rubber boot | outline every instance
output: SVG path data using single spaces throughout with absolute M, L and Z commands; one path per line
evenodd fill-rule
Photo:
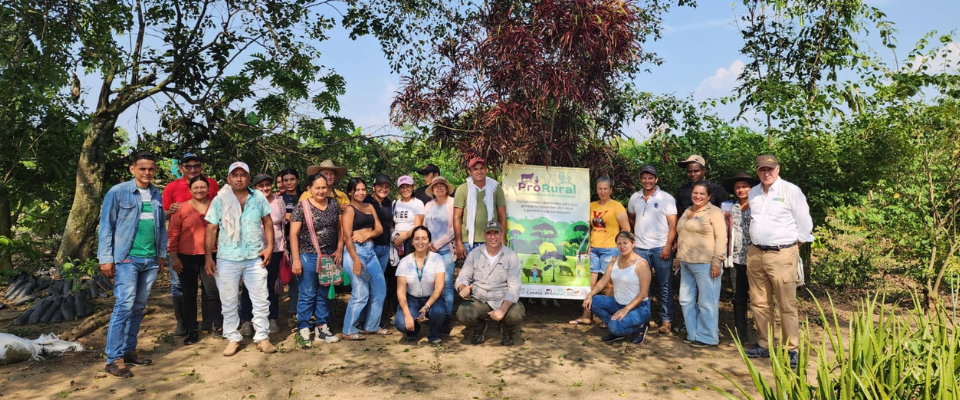
M 182 315 L 183 299 L 182 297 L 172 297 L 174 311 L 177 324 L 176 328 L 172 335 L 175 336 L 185 336 L 187 332 L 186 331 L 185 326 Z

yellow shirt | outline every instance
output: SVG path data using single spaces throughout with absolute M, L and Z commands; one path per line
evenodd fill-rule
M 617 220 L 617 216 L 621 213 L 626 213 L 626 210 L 619 201 L 609 200 L 606 204 L 600 205 L 598 201 L 590 203 L 591 218 L 590 223 L 591 229 L 590 246 L 600 248 L 612 248 L 616 247 L 616 235 L 620 232 L 621 228 Z
M 721 264 L 725 257 L 727 239 L 726 226 L 723 213 L 721 209 L 708 202 L 701 210 L 691 217 L 692 207 L 686 211 L 677 223 L 678 247 L 678 252 L 676 257 L 679 261 L 698 264 L 703 263 Z
M 350 201 L 346 193 L 340 191 L 334 188 L 334 192 L 332 197 L 336 199 L 338 203 L 341 207 L 347 205 Z M 304 191 L 299 200 L 300 201 L 311 198 L 312 194 L 308 191 Z

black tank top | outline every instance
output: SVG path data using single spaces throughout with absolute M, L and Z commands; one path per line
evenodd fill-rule
M 375 227 L 375 222 L 373 214 L 366 214 L 362 212 L 354 206 L 350 205 L 355 210 L 353 224 L 353 230 L 356 231 L 369 228 L 372 229 Z

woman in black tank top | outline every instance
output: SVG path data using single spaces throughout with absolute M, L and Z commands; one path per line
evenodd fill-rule
M 373 206 L 362 202 L 366 196 L 366 184 L 362 179 L 353 178 L 348 182 L 347 189 L 350 200 L 349 208 L 345 206 L 341 220 L 344 246 L 343 266 L 351 276 L 351 298 L 348 304 L 344 321 L 343 338 L 347 340 L 365 340 L 364 334 L 372 334 L 385 335 L 393 332 L 380 327 L 381 313 L 386 294 L 386 285 L 383 270 L 375 253 L 372 239 L 380 235 L 383 229 Z M 361 327 L 357 326 L 362 312 L 366 312 L 366 323 Z

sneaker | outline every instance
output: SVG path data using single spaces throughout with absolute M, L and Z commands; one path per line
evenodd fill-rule
M 152 364 L 152 360 L 148 358 L 142 357 L 137 353 L 139 352 L 135 350 L 127 353 L 123 356 L 123 362 L 128 364 L 146 366 Z
M 677 327 L 676 326 L 673 330 L 673 333 L 679 335 L 685 335 L 687 331 L 685 325 L 681 325 Z
M 186 336 L 183 341 L 184 346 L 185 345 L 191 345 L 195 344 L 199 342 L 199 332 L 195 330 L 188 330 Z
M 272 345 L 268 339 L 264 339 L 259 342 L 257 342 L 257 346 L 260 351 L 267 354 L 277 353 L 277 348 L 273 345 Z
M 254 328 L 251 322 L 247 321 L 242 323 L 240 328 L 239 331 L 243 337 L 252 337 L 254 334 Z
M 626 339 L 624 338 L 626 337 L 612 334 L 613 333 L 609 333 L 600 338 L 602 341 L 606 343 L 611 343 Z
M 303 349 L 312 347 L 310 339 L 310 335 L 311 331 L 310 328 L 301 328 L 295 335 L 295 340 L 297 347 Z
M 687 344 L 693 343 L 691 342 L 693 341 L 685 336 L 681 338 L 681 342 Z
M 639 332 L 635 335 L 632 341 L 633 343 L 638 345 L 642 344 L 645 340 L 645 337 L 649 329 L 649 325 L 645 323 L 641 328 Z
M 433 346 L 441 346 L 442 342 L 443 341 L 439 338 L 437 339 L 429 340 L 429 343 Z
M 757 344 L 749 349 L 745 350 L 745 354 L 746 354 L 748 358 L 769 358 L 769 353 L 768 349 L 762 347 Z
M 228 342 L 228 344 L 224 351 L 223 350 L 223 355 L 227 357 L 235 355 L 238 351 L 240 346 L 240 342 Z
M 275 319 L 270 319 L 269 322 L 269 331 L 271 334 L 275 334 L 280 332 L 280 328 L 277 320 Z
M 663 322 L 657 331 L 660 334 L 668 335 L 671 334 L 672 326 L 671 322 Z
M 473 336 L 471 340 L 471 344 L 477 345 L 483 343 L 485 340 L 484 334 L 487 327 L 487 321 L 483 321 L 475 327 L 473 331 Z
M 315 328 L 315 336 L 314 340 L 318 341 L 322 341 L 326 343 L 337 343 L 340 339 L 339 337 L 331 332 L 328 325 L 325 324 Z
M 788 355 L 791 368 L 797 368 L 799 363 L 799 355 L 797 351 L 791 351 L 793 350 L 789 351 L 788 350 Z
M 124 361 L 121 359 L 105 365 L 105 372 L 116 377 L 123 378 L 133 377 L 133 374 L 127 366 L 126 368 Z
M 689 342 L 689 344 L 693 347 L 699 348 L 708 347 L 716 347 L 716 345 L 703 342 L 695 340 Z
M 501 345 L 504 346 L 513 346 L 514 344 L 513 338 L 513 334 L 511 333 L 503 333 L 501 339 Z

